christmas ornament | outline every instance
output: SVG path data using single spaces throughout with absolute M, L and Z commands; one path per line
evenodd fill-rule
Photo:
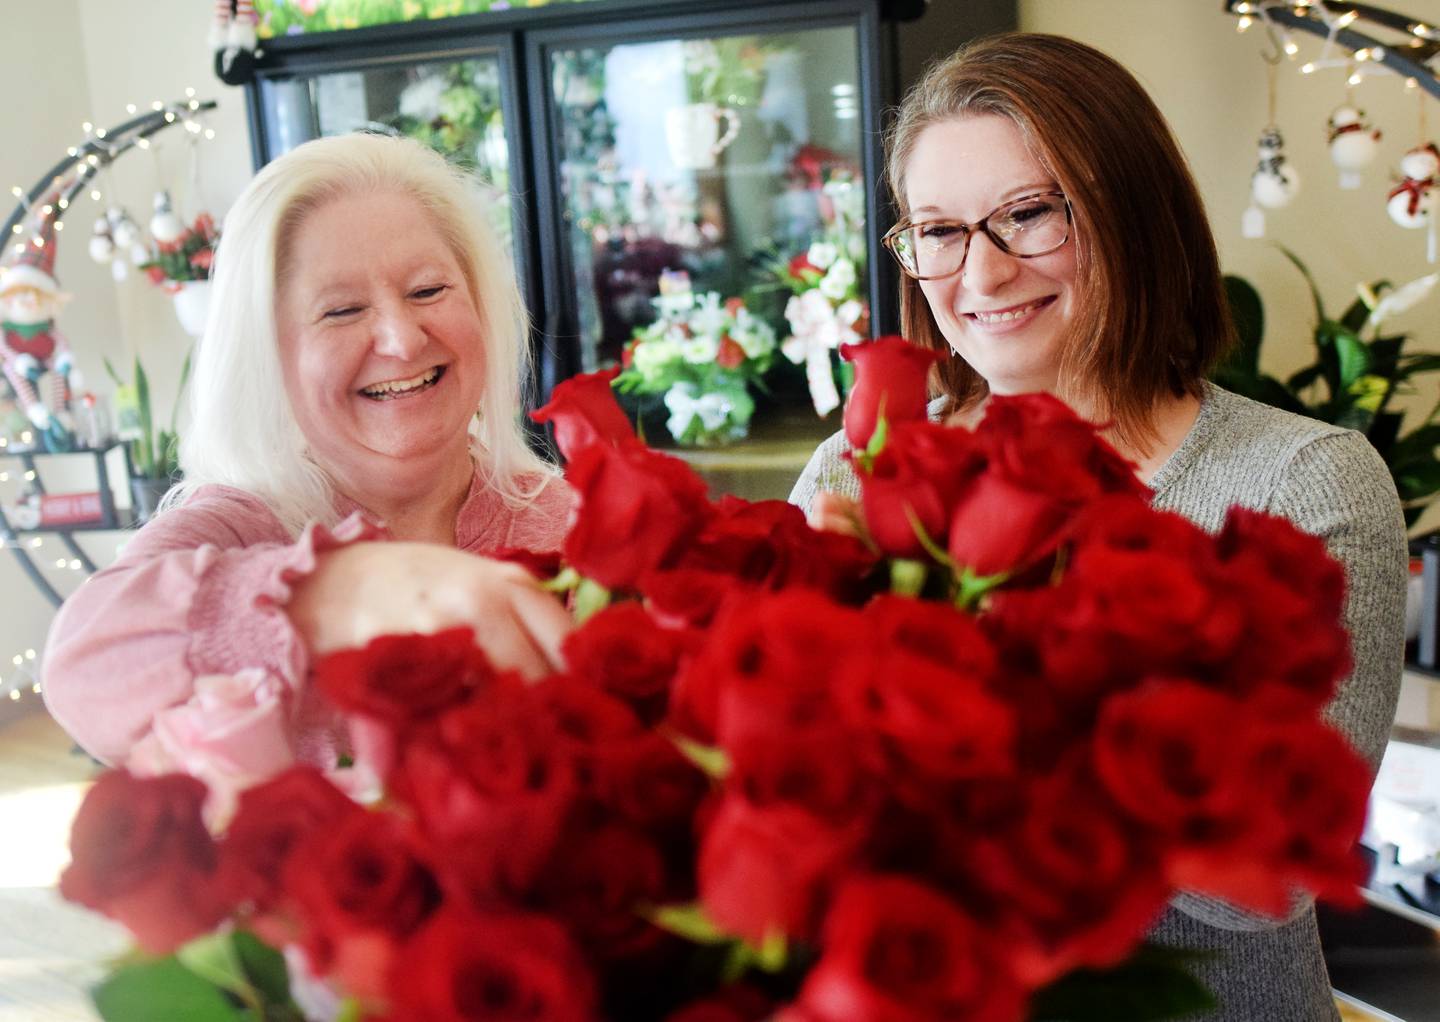
M 95 221 L 88 249 L 90 257 L 97 263 L 109 263 L 114 257 L 116 248 L 108 220 L 104 215 Z
M 1362 181 L 1360 171 L 1374 160 L 1382 133 L 1366 121 L 1365 112 L 1347 103 L 1336 108 L 1328 118 L 1328 146 L 1332 163 L 1340 170 L 1339 187 L 1349 190 L 1361 188 Z
M 54 274 L 56 247 L 53 215 L 46 215 L 40 222 L 29 244 L 11 263 L 0 267 L 0 368 L 28 418 L 35 427 L 46 451 L 62 451 L 72 449 L 75 437 L 64 420 L 69 410 L 73 361 L 68 345 L 53 323 L 59 307 L 69 296 L 61 292 Z M 38 393 L 39 382 L 48 375 L 49 403 L 43 402 Z
M 209 43 L 214 55 L 214 71 L 224 84 L 235 85 L 246 84 L 253 78 L 257 40 L 256 26 L 257 22 L 253 0 L 214 0 L 214 18 L 209 36 Z
M 1276 209 L 1288 205 L 1298 193 L 1300 185 L 1299 175 L 1284 156 L 1284 140 L 1278 129 L 1272 124 L 1262 131 L 1258 144 L 1258 163 L 1251 177 L 1251 205 L 1245 212 L 1242 228 L 1243 235 L 1248 238 L 1264 237 L 1264 209 Z
M 164 245 L 178 241 L 185 234 L 185 225 L 175 213 L 168 190 L 155 193 L 154 202 L 154 214 L 150 222 L 150 233 L 157 243 Z
M 1387 211 L 1395 223 L 1402 227 L 1416 229 L 1424 227 L 1429 221 L 1434 203 L 1435 176 L 1440 167 L 1440 153 L 1433 142 L 1409 150 L 1400 160 L 1401 179 L 1387 194 Z
M 129 249 L 142 239 L 140 228 L 123 208 L 111 207 L 107 210 L 106 217 L 109 223 L 110 233 L 118 249 Z

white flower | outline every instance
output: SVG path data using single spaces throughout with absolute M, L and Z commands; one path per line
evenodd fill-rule
M 836 310 L 836 315 L 840 322 L 847 326 L 852 326 L 860 320 L 865 313 L 865 304 L 857 299 L 851 299 L 842 303 Z
M 647 383 L 654 383 L 667 369 L 671 364 L 680 359 L 681 355 L 680 345 L 666 338 L 643 341 L 634 347 L 632 366 Z
M 719 335 L 698 335 L 680 345 L 681 356 L 686 363 L 701 365 L 712 363 L 716 360 L 719 350 Z
M 1407 311 L 1424 300 L 1440 279 L 1440 274 L 1433 273 L 1396 287 L 1378 298 L 1367 286 L 1359 285 L 1358 290 L 1362 299 L 1371 310 L 1367 325 L 1377 331 L 1384 320 Z
M 399 114 L 425 122 L 434 121 L 439 115 L 441 96 L 448 87 L 443 77 L 435 75 L 420 79 L 408 86 L 402 91 L 399 102 Z
M 689 320 L 690 328 L 697 338 L 702 336 L 718 340 L 719 335 L 724 332 L 727 324 L 728 314 L 721 303 L 719 294 L 715 292 L 706 292 L 698 297 Z
M 828 242 L 819 241 L 812 244 L 806 253 L 806 260 L 813 266 L 821 270 L 826 270 L 834 263 L 838 255 L 838 251 L 835 245 Z
M 854 264 L 848 258 L 837 258 L 817 287 L 825 297 L 837 302 L 846 298 L 856 283 L 856 273 Z
M 746 309 L 742 308 L 736 317 L 735 324 L 729 334 L 749 358 L 758 358 L 774 350 L 776 343 L 774 331 L 768 324 L 754 316 Z

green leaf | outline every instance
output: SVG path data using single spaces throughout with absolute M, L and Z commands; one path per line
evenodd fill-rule
M 1227 275 L 1223 280 L 1225 294 L 1236 329 L 1237 343 L 1219 372 L 1226 377 L 1251 381 L 1259 375 L 1259 358 L 1264 328 L 1264 313 L 1262 300 L 1254 287 L 1243 278 Z
M 874 429 L 865 450 L 866 459 L 872 460 L 882 452 L 888 438 L 888 421 L 883 412 L 884 401 L 882 396 L 880 410 L 877 417 Z
M 641 913 L 657 927 L 695 943 L 709 945 L 727 944 L 735 940 L 733 936 L 720 930 L 708 916 L 700 902 L 690 904 L 662 906 Z
M 1371 361 L 1369 348 L 1356 334 L 1340 325 L 1335 323 L 1334 341 L 1338 360 L 1340 390 L 1348 390 L 1354 382 L 1368 372 Z
M 290 1003 L 290 988 L 288 971 L 282 954 L 247 931 L 239 930 L 232 933 L 234 949 L 245 975 L 267 1004 L 285 1005 Z
M 161 1019 L 184 1020 L 188 1022 L 248 1022 L 249 1015 L 216 987 L 180 964 L 176 958 L 172 956 L 125 967 L 115 972 L 93 990 L 93 998 L 98 1012 L 105 1022 L 154 1022 Z
M 1319 292 L 1313 276 L 1304 262 L 1292 251 L 1284 245 L 1276 245 L 1282 253 L 1299 271 L 1304 278 L 1310 291 L 1314 304 L 1317 320 L 1324 322 L 1327 318 Z
M 728 756 L 723 749 L 705 745 L 676 732 L 665 729 L 664 734 L 690 762 L 711 778 L 722 780 L 730 773 L 731 765 Z
M 233 946 L 230 932 L 215 932 L 192 941 L 181 947 L 175 954 L 176 959 L 186 968 L 209 983 L 235 994 L 248 1003 L 253 1001 L 254 995 L 249 982 L 245 976 L 240 959 Z
M 574 612 L 577 623 L 582 623 L 595 613 L 609 605 L 611 598 L 609 590 L 594 580 L 583 577 L 575 589 Z
M 1078 969 L 1037 993 L 1032 1000 L 1030 1018 L 1034 1022 L 1149 1022 L 1177 1018 L 1215 1007 L 1216 1001 L 1209 991 L 1184 968 L 1184 962 L 1195 958 L 1194 954 L 1147 946 L 1120 965 L 1106 970 Z
M 955 602 L 959 609 L 968 611 L 975 609 L 986 594 L 1006 581 L 1010 576 L 1006 571 L 990 575 L 977 575 L 968 565 L 958 575 L 958 589 Z
M 540 583 L 540 587 L 546 591 L 558 594 L 567 594 L 581 583 L 582 577 L 577 570 L 572 567 L 566 566 L 553 578 Z

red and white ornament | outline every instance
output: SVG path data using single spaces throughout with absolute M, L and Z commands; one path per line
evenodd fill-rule
M 1360 171 L 1374 160 L 1382 134 L 1366 120 L 1364 111 L 1349 105 L 1342 105 L 1332 112 L 1328 121 L 1328 146 L 1332 163 L 1340 170 L 1339 185 L 1342 189 L 1359 189 L 1362 183 Z
M 1400 162 L 1401 180 L 1388 192 L 1386 209 L 1393 221 L 1400 226 L 1411 229 L 1419 229 L 1429 224 L 1435 201 L 1436 174 L 1440 169 L 1440 152 L 1432 142 L 1412 149 L 1403 156 Z

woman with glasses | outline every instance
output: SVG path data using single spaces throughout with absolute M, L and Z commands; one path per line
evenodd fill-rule
M 945 353 L 934 378 L 933 416 L 968 426 L 982 417 L 988 395 L 1048 391 L 1107 429 L 1104 433 L 1154 491 L 1154 503 L 1216 531 L 1234 504 L 1283 515 L 1322 538 L 1348 573 L 1347 619 L 1355 667 L 1329 708 L 1330 717 L 1374 764 L 1379 762 L 1393 717 L 1402 667 L 1407 552 L 1402 513 L 1386 466 L 1361 434 L 1273 409 L 1217 388 L 1205 378 L 1233 340 L 1216 251 L 1196 185 L 1163 117 L 1133 76 L 1106 55 L 1075 41 L 1044 35 L 1010 35 L 979 41 L 931 68 L 904 101 L 889 133 L 887 173 L 901 218 L 884 239 L 901 268 L 901 330 L 911 342 Z M 1158 943 L 1213 953 L 1191 965 L 1221 1005 L 1204 1019 L 1312 1022 L 1337 1018 L 1310 903 L 1298 901 L 1285 919 L 1260 918 L 1215 900 L 1182 893 L 1150 934 Z M 819 527 L 847 529 L 859 491 L 841 432 L 818 449 L 790 496 Z

